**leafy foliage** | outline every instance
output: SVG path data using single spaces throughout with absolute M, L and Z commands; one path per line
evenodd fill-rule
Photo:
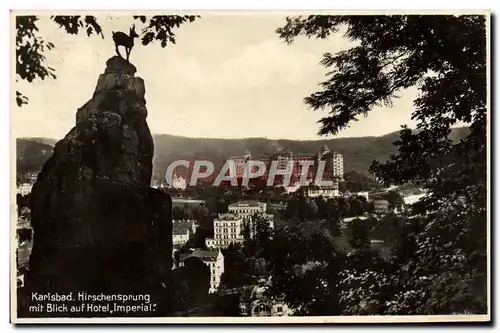
M 340 184 L 342 192 L 348 191 L 352 193 L 366 191 L 376 190 L 381 188 L 381 185 L 375 180 L 363 174 L 361 174 L 355 171 L 349 171 L 344 174 L 344 181 Z
M 142 44 L 147 45 L 155 40 L 159 41 L 162 48 L 166 47 L 168 43 L 176 44 L 175 35 L 171 29 L 179 28 L 181 24 L 192 22 L 200 16 L 190 15 L 181 16 L 173 15 L 168 16 L 162 15 L 164 16 L 153 16 L 149 18 L 145 16 L 134 16 L 134 19 L 141 21 L 144 24 L 148 23 L 142 30 Z
M 101 26 L 100 26 L 95 17 L 91 16 L 83 16 L 85 17 L 77 16 L 54 16 L 50 18 L 55 22 L 69 34 L 78 34 L 80 29 L 84 29 L 88 37 L 93 34 L 97 34 L 104 38 Z
M 326 38 L 343 27 L 347 28 L 345 37 L 356 42 L 356 46 L 341 52 L 325 54 L 322 63 L 328 70 L 328 79 L 321 84 L 321 91 L 312 94 L 304 100 L 313 110 L 326 109 L 329 115 L 320 120 L 320 134 L 336 133 L 378 105 L 390 106 L 400 91 L 415 85 L 420 92 L 414 103 L 412 118 L 417 121 L 417 132 L 403 126 L 399 140 L 394 143 L 398 150 L 386 163 L 374 162 L 370 169 L 377 179 L 387 184 L 399 184 L 410 183 L 427 189 L 428 195 L 413 207 L 413 214 L 422 214 L 421 227 L 410 236 L 414 244 L 404 245 L 415 250 L 410 258 L 399 251 L 391 273 L 386 276 L 371 273 L 359 278 L 363 281 L 370 280 L 372 288 L 379 288 L 384 282 L 396 296 L 395 300 L 386 301 L 385 309 L 378 310 L 392 314 L 421 314 L 486 313 L 486 127 L 486 98 L 487 94 L 486 69 L 486 17 L 477 15 L 453 15 L 341 16 L 314 16 L 289 18 L 285 26 L 276 32 L 289 43 L 299 35 L 318 38 Z M 469 124 L 469 130 L 466 137 L 455 143 L 449 139 L 451 127 L 461 123 Z M 401 282 L 398 272 L 412 272 Z
M 53 44 L 42 39 L 38 34 L 38 28 L 35 22 L 39 19 L 35 16 L 16 16 L 16 72 L 17 80 L 24 80 L 31 82 L 36 78 L 44 79 L 46 77 L 55 78 L 54 69 L 50 67 L 45 67 L 44 63 L 45 57 L 43 53 L 45 49 L 49 50 L 53 48 Z M 19 92 L 16 92 L 16 102 L 18 106 L 28 103 L 28 98 Z
M 44 51 L 49 51 L 55 47 L 54 43 L 43 40 L 38 34 L 39 30 L 37 24 L 38 16 L 16 16 L 16 70 L 17 80 L 25 80 L 31 83 L 35 78 L 44 79 L 47 77 L 56 79 L 55 69 L 46 65 Z M 169 15 L 167 16 L 155 16 L 151 17 L 141 16 L 134 16 L 134 19 L 140 20 L 145 26 L 142 30 L 143 35 L 142 40 L 143 45 L 147 45 L 155 40 L 160 41 L 162 48 L 166 47 L 167 43 L 175 44 L 175 37 L 174 28 L 179 28 L 181 24 L 192 22 L 200 16 L 185 15 L 187 16 Z M 68 33 L 74 35 L 79 34 L 82 29 L 87 36 L 95 35 L 99 35 L 104 39 L 104 33 L 100 24 L 95 16 L 51 16 L 51 20 Z M 19 107 L 29 102 L 28 98 L 18 91 L 16 93 L 16 102 Z

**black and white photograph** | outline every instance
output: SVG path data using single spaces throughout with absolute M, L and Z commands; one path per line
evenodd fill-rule
M 10 319 L 12 323 L 320 323 L 491 322 L 490 80 L 490 14 L 489 10 L 425 12 L 353 11 L 10 11 L 11 18 L 11 138 Z

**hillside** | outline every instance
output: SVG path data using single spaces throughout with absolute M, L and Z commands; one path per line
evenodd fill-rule
M 16 150 L 17 154 L 16 158 L 17 174 L 18 176 L 25 173 L 32 172 L 39 172 L 43 165 L 52 154 L 53 152 L 53 146 L 44 143 L 40 143 L 38 140 L 26 139 L 16 139 Z
M 325 143 L 331 150 L 342 154 L 344 158 L 344 170 L 367 174 L 371 162 L 375 160 L 384 161 L 392 154 L 396 152 L 393 142 L 399 138 L 398 131 L 379 137 L 360 137 L 302 141 L 290 140 L 271 140 L 263 138 L 233 139 L 216 139 L 192 138 L 162 134 L 154 136 L 155 149 L 154 164 L 154 179 L 158 180 L 163 178 L 164 173 L 169 164 L 176 159 L 206 159 L 218 164 L 224 162 L 229 156 L 242 154 L 246 148 L 251 152 L 252 157 L 258 158 L 265 153 L 272 153 L 282 148 L 288 149 L 295 154 L 315 154 Z M 44 138 L 17 139 L 17 159 L 18 173 L 30 172 L 40 170 L 43 164 L 53 152 L 52 144 L 55 140 Z M 453 129 L 450 138 L 455 141 L 465 136 L 469 129 L 463 127 Z

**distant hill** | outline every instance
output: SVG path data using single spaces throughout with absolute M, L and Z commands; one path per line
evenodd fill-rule
M 399 132 L 394 132 L 383 136 L 375 137 L 359 137 L 318 140 L 273 140 L 262 138 L 234 139 L 218 139 L 192 138 L 162 134 L 153 136 L 155 145 L 154 166 L 154 172 L 153 179 L 163 179 L 165 170 L 172 161 L 179 159 L 205 159 L 222 164 L 229 156 L 240 155 L 247 149 L 251 152 L 253 158 L 257 158 L 266 153 L 273 153 L 283 148 L 289 149 L 295 154 L 315 154 L 325 143 L 331 151 L 336 151 L 344 156 L 344 171 L 355 171 L 359 173 L 368 174 L 368 169 L 373 160 L 384 161 L 392 154 L 397 152 L 393 144 L 399 137 Z M 17 160 L 18 174 L 28 172 L 39 171 L 45 162 L 52 154 L 55 140 L 44 138 L 24 138 L 17 140 Z M 456 141 L 468 134 L 468 129 L 463 127 L 453 129 L 450 138 Z
M 40 171 L 43 165 L 53 153 L 53 145 L 41 143 L 37 140 L 29 139 L 16 139 L 16 151 L 17 155 L 16 158 L 17 174 L 18 176 L 25 173 L 32 172 L 36 172 Z M 51 139 L 47 139 L 47 140 L 55 141 Z
M 166 169 L 171 162 L 177 159 L 190 159 L 195 158 L 211 160 L 215 163 L 223 163 L 229 156 L 240 155 L 248 148 L 253 158 L 257 158 L 266 153 L 273 153 L 283 148 L 290 149 L 294 154 L 303 155 L 317 153 L 323 145 L 327 145 L 331 151 L 335 151 L 343 155 L 344 161 L 344 171 L 354 171 L 368 175 L 369 167 L 374 160 L 384 162 L 393 154 L 398 151 L 392 143 L 399 139 L 399 132 L 394 132 L 383 136 L 375 137 L 358 137 L 316 140 L 273 140 L 262 138 L 234 139 L 221 139 L 191 138 L 169 135 L 154 135 L 155 150 L 154 167 L 155 179 L 162 178 Z M 457 141 L 466 136 L 469 128 L 462 127 L 453 129 L 450 135 L 451 140 Z

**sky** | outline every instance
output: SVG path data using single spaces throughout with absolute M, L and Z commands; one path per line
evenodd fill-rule
M 303 98 L 320 89 L 318 84 L 326 79 L 326 69 L 319 64 L 325 52 L 338 52 L 354 45 L 339 33 L 325 40 L 309 39 L 300 36 L 291 46 L 279 39 L 275 30 L 285 24 L 285 14 L 276 12 L 250 14 L 232 13 L 206 14 L 193 23 L 188 23 L 175 30 L 177 43 L 164 49 L 158 44 L 143 46 L 137 41 L 129 59 L 137 68 L 137 75 L 145 80 L 148 115 L 147 120 L 152 133 L 211 138 L 236 138 L 265 137 L 271 139 L 315 140 L 324 138 L 317 135 L 319 129 L 318 120 L 327 115 L 327 111 L 313 111 L 303 102 Z M 76 110 L 91 98 L 99 75 L 104 72 L 106 60 L 115 55 L 111 32 L 120 30 L 126 32 L 134 21 L 139 32 L 141 24 L 130 16 L 98 16 L 105 37 L 78 35 L 69 35 L 46 17 L 41 17 L 39 22 L 40 36 L 56 45 L 54 50 L 46 52 L 46 64 L 56 69 L 57 79 L 36 80 L 32 83 L 18 82 L 14 86 L 29 98 L 29 104 L 20 108 L 14 105 L 11 114 L 12 130 L 15 137 L 46 137 L 60 140 L 75 124 Z M 392 107 L 378 107 L 343 131 L 329 138 L 383 135 L 397 130 L 404 124 L 414 127 L 415 123 L 411 121 L 412 103 L 417 93 L 416 88 L 400 92 Z

